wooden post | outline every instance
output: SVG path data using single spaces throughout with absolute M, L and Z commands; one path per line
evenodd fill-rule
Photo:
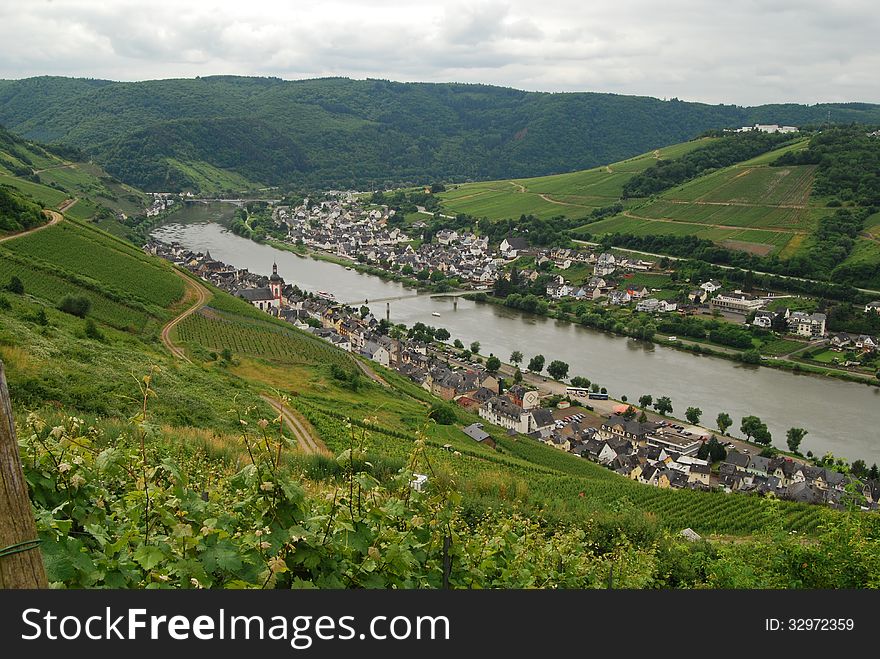
M 0 556 L 0 589 L 47 588 L 48 584 L 41 553 L 37 545 L 26 544 L 37 539 L 37 531 L 28 493 L 28 487 L 24 477 L 15 431 L 13 414 L 2 361 L 0 361 L 0 553 L 7 548 L 20 548 L 24 550 Z

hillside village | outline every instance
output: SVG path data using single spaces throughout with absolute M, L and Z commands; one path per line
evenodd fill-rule
M 632 408 L 622 404 L 608 418 L 585 413 L 593 408 L 585 404 L 583 413 L 569 413 L 568 405 L 556 409 L 542 406 L 547 394 L 521 384 L 504 389 L 497 374 L 487 372 L 480 363 L 454 366 L 447 356 L 425 341 L 399 333 L 389 336 L 390 323 L 376 318 L 369 310 L 357 310 L 286 284 L 274 265 L 272 276 L 257 275 L 213 259 L 209 253 L 192 252 L 178 245 L 151 241 L 144 249 L 188 270 L 227 292 L 336 346 L 398 372 L 437 397 L 476 412 L 487 423 L 503 428 L 512 436 L 520 435 L 603 465 L 627 478 L 658 487 L 766 494 L 771 493 L 783 499 L 840 507 L 845 504 L 845 493 L 857 491 L 863 509 L 876 509 L 880 500 L 880 484 L 876 481 L 864 481 L 784 457 L 768 459 L 730 449 L 715 471 L 705 455 L 711 432 L 698 436 L 669 421 L 636 420 Z M 491 436 L 477 423 L 462 430 L 475 441 L 495 446 Z M 593 259 L 606 275 L 621 262 L 602 254 Z M 702 290 L 715 288 L 717 282 L 707 282 Z M 571 254 L 554 253 L 556 259 Z

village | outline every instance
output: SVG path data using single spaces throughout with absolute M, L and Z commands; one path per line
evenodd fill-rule
M 409 276 L 416 276 L 420 273 L 434 281 L 446 279 L 456 288 L 487 289 L 493 285 L 498 276 L 499 268 L 517 252 L 502 245 L 500 252 L 490 249 L 488 239 L 471 234 L 462 234 L 449 230 L 439 231 L 432 242 L 422 242 L 417 248 L 413 248 L 413 239 L 394 225 L 395 210 L 384 207 L 369 210 L 349 194 L 340 193 L 339 197 L 309 205 L 309 199 L 296 208 L 278 206 L 273 209 L 273 219 L 279 224 L 287 227 L 286 242 L 305 246 L 357 262 L 374 265 Z M 417 223 L 413 228 L 426 228 L 424 223 Z
M 477 413 L 485 422 L 504 429 L 510 436 L 521 436 L 595 462 L 633 480 L 662 488 L 713 490 L 774 495 L 789 500 L 840 507 L 848 505 L 847 496 L 852 496 L 863 509 L 877 509 L 880 498 L 880 481 L 863 480 L 786 456 L 765 457 L 737 442 L 720 440 L 709 430 L 695 426 L 686 427 L 667 419 L 650 420 L 630 405 L 618 404 L 601 414 L 580 398 L 608 400 L 608 396 L 568 386 L 565 396 L 554 395 L 551 387 L 542 387 L 531 378 L 505 389 L 506 382 L 498 372 L 489 372 L 478 357 L 466 362 L 446 344 L 435 344 L 422 333 L 409 336 L 365 308 L 357 309 L 337 303 L 328 293 L 308 293 L 284 281 L 275 264 L 271 276 L 258 275 L 213 259 L 209 253 L 200 253 L 152 240 L 144 249 L 189 270 L 223 290 L 338 347 L 396 371 L 438 398 Z M 796 317 L 790 326 L 812 336 L 824 333 L 823 318 Z M 609 275 L 621 264 L 611 254 L 595 256 L 595 278 Z M 462 429 L 473 440 L 494 448 L 492 437 L 479 422 Z M 717 283 L 705 282 L 699 290 L 710 296 Z M 646 267 L 643 263 L 635 262 L 622 267 Z M 554 253 L 555 258 L 573 255 Z M 720 453 L 709 453 L 719 446 Z

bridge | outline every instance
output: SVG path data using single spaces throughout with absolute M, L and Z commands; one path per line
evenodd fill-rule
M 202 203 L 206 204 L 211 203 L 227 203 L 239 206 L 242 206 L 249 202 L 261 202 L 273 204 L 279 203 L 282 199 L 254 198 L 238 199 L 216 198 L 191 198 L 183 200 L 188 203 Z
M 411 295 L 402 295 L 387 297 L 372 299 L 365 298 L 360 300 L 342 302 L 343 305 L 350 306 L 365 304 L 367 305 L 377 303 L 389 303 L 395 301 L 420 297 L 425 297 L 425 294 L 413 294 Z M 432 298 L 453 297 L 461 297 L 474 291 L 457 291 L 459 292 L 439 293 L 433 293 L 426 296 Z

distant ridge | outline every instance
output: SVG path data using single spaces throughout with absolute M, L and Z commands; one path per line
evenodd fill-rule
M 191 79 L 121 82 L 77 78 L 45 77 L 0 81 L 0 123 L 19 135 L 46 143 L 66 143 L 84 150 L 113 175 L 133 185 L 154 190 L 199 189 L 205 182 L 199 172 L 223 170 L 231 175 L 224 178 L 242 184 L 376 187 L 392 183 L 423 183 L 436 180 L 457 181 L 536 176 L 577 170 L 620 160 L 657 148 L 693 138 L 708 129 L 774 122 L 798 126 L 825 123 L 830 111 L 832 123 L 880 123 L 880 105 L 860 103 L 806 105 L 784 104 L 742 107 L 599 93 L 544 93 L 475 84 L 443 83 L 406 83 L 338 78 L 286 81 L 276 78 L 214 76 Z

